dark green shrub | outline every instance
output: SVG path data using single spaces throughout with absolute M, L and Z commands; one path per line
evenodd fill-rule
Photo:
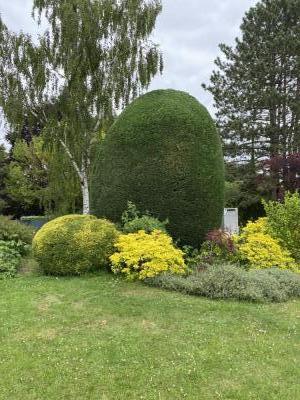
M 128 204 L 127 210 L 123 213 L 121 218 L 123 226 L 123 231 L 126 233 L 134 233 L 140 231 L 138 230 L 143 230 L 147 233 L 151 233 L 155 230 L 159 230 L 165 232 L 166 232 L 166 225 L 168 224 L 168 220 L 162 222 L 158 219 L 150 215 L 147 211 L 145 215 L 141 215 L 137 208 L 133 203 L 129 201 Z
M 114 251 L 114 243 L 118 235 L 118 231 L 112 223 L 106 220 L 99 220 L 95 217 L 86 215 L 69 215 L 57 218 L 44 225 L 36 234 L 33 241 L 33 253 L 40 265 L 44 273 L 55 275 L 79 275 L 91 271 L 96 271 L 109 265 L 109 257 Z
M 21 255 L 19 251 L 19 245 L 14 241 L 4 241 L 0 240 L 0 280 L 3 279 L 13 277 L 15 276 L 20 266 L 21 260 Z
M 233 265 L 217 265 L 208 268 L 202 272 L 194 273 L 188 276 L 184 277 L 169 275 L 162 275 L 146 280 L 146 284 L 170 290 L 192 295 L 203 296 L 214 299 L 233 299 L 260 302 L 279 302 L 288 300 L 290 298 L 300 296 L 300 275 L 287 271 L 283 271 L 276 269 L 265 271 L 248 271 Z
M 114 124 L 104 139 L 101 152 L 99 152 L 91 187 L 91 199 L 93 212 L 100 217 L 105 217 L 115 222 L 119 221 L 128 201 L 134 202 L 143 214 L 147 210 L 161 220 L 169 219 L 168 230 L 175 239 L 181 239 L 181 243 L 199 247 L 208 231 L 220 227 L 223 213 L 224 197 L 224 175 L 223 158 L 220 139 L 213 121 L 208 112 L 196 99 L 186 93 L 173 90 L 157 90 L 140 97 L 127 107 Z
M 10 219 L 9 217 L 4 216 L 0 216 L 0 240 L 7 241 L 20 241 L 30 245 L 32 242 L 33 237 L 35 232 L 34 229 L 23 224 L 18 221 Z

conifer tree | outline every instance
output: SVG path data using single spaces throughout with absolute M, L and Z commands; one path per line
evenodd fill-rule
M 247 12 L 241 26 L 241 38 L 237 39 L 234 48 L 221 43 L 222 56 L 215 61 L 217 69 L 213 72 L 209 86 L 205 86 L 213 95 L 217 112 L 217 119 L 221 130 L 226 155 L 237 160 L 249 162 L 250 170 L 255 171 L 258 160 L 279 155 L 285 156 L 300 151 L 300 0 L 262 0 Z

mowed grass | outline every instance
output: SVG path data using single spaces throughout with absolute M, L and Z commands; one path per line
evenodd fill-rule
M 214 301 L 172 293 L 146 287 L 141 284 L 125 282 L 107 274 L 77 278 L 58 278 L 27 276 L 7 281 L 0 281 L 0 400 L 82 399 L 93 400 L 143 399 L 150 400 L 171 399 L 220 399 L 295 400 L 300 399 L 300 370 L 299 301 L 292 301 L 288 303 L 260 305 L 227 301 Z

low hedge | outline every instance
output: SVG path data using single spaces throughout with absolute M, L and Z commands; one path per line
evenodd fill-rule
M 192 295 L 203 296 L 213 299 L 232 299 L 259 302 L 282 302 L 294 297 L 300 297 L 300 275 L 289 271 L 281 270 L 275 268 L 267 270 L 247 271 L 237 266 L 230 265 L 220 265 L 208 267 L 204 272 L 196 272 L 186 277 L 164 274 L 144 281 L 148 285 Z

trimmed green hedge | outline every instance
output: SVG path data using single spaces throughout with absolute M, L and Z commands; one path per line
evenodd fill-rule
M 132 201 L 142 213 L 148 211 L 161 220 L 169 219 L 168 231 L 177 239 L 181 239 L 181 243 L 199 246 L 208 231 L 221 225 L 224 201 L 224 173 L 223 158 L 220 139 L 213 121 L 208 112 L 195 98 L 183 92 L 172 90 L 157 90 L 142 96 L 129 105 L 119 117 L 107 134 L 97 160 L 91 190 L 92 212 L 100 217 L 105 217 L 115 222 L 120 221 L 121 214 L 126 208 L 128 201 Z

